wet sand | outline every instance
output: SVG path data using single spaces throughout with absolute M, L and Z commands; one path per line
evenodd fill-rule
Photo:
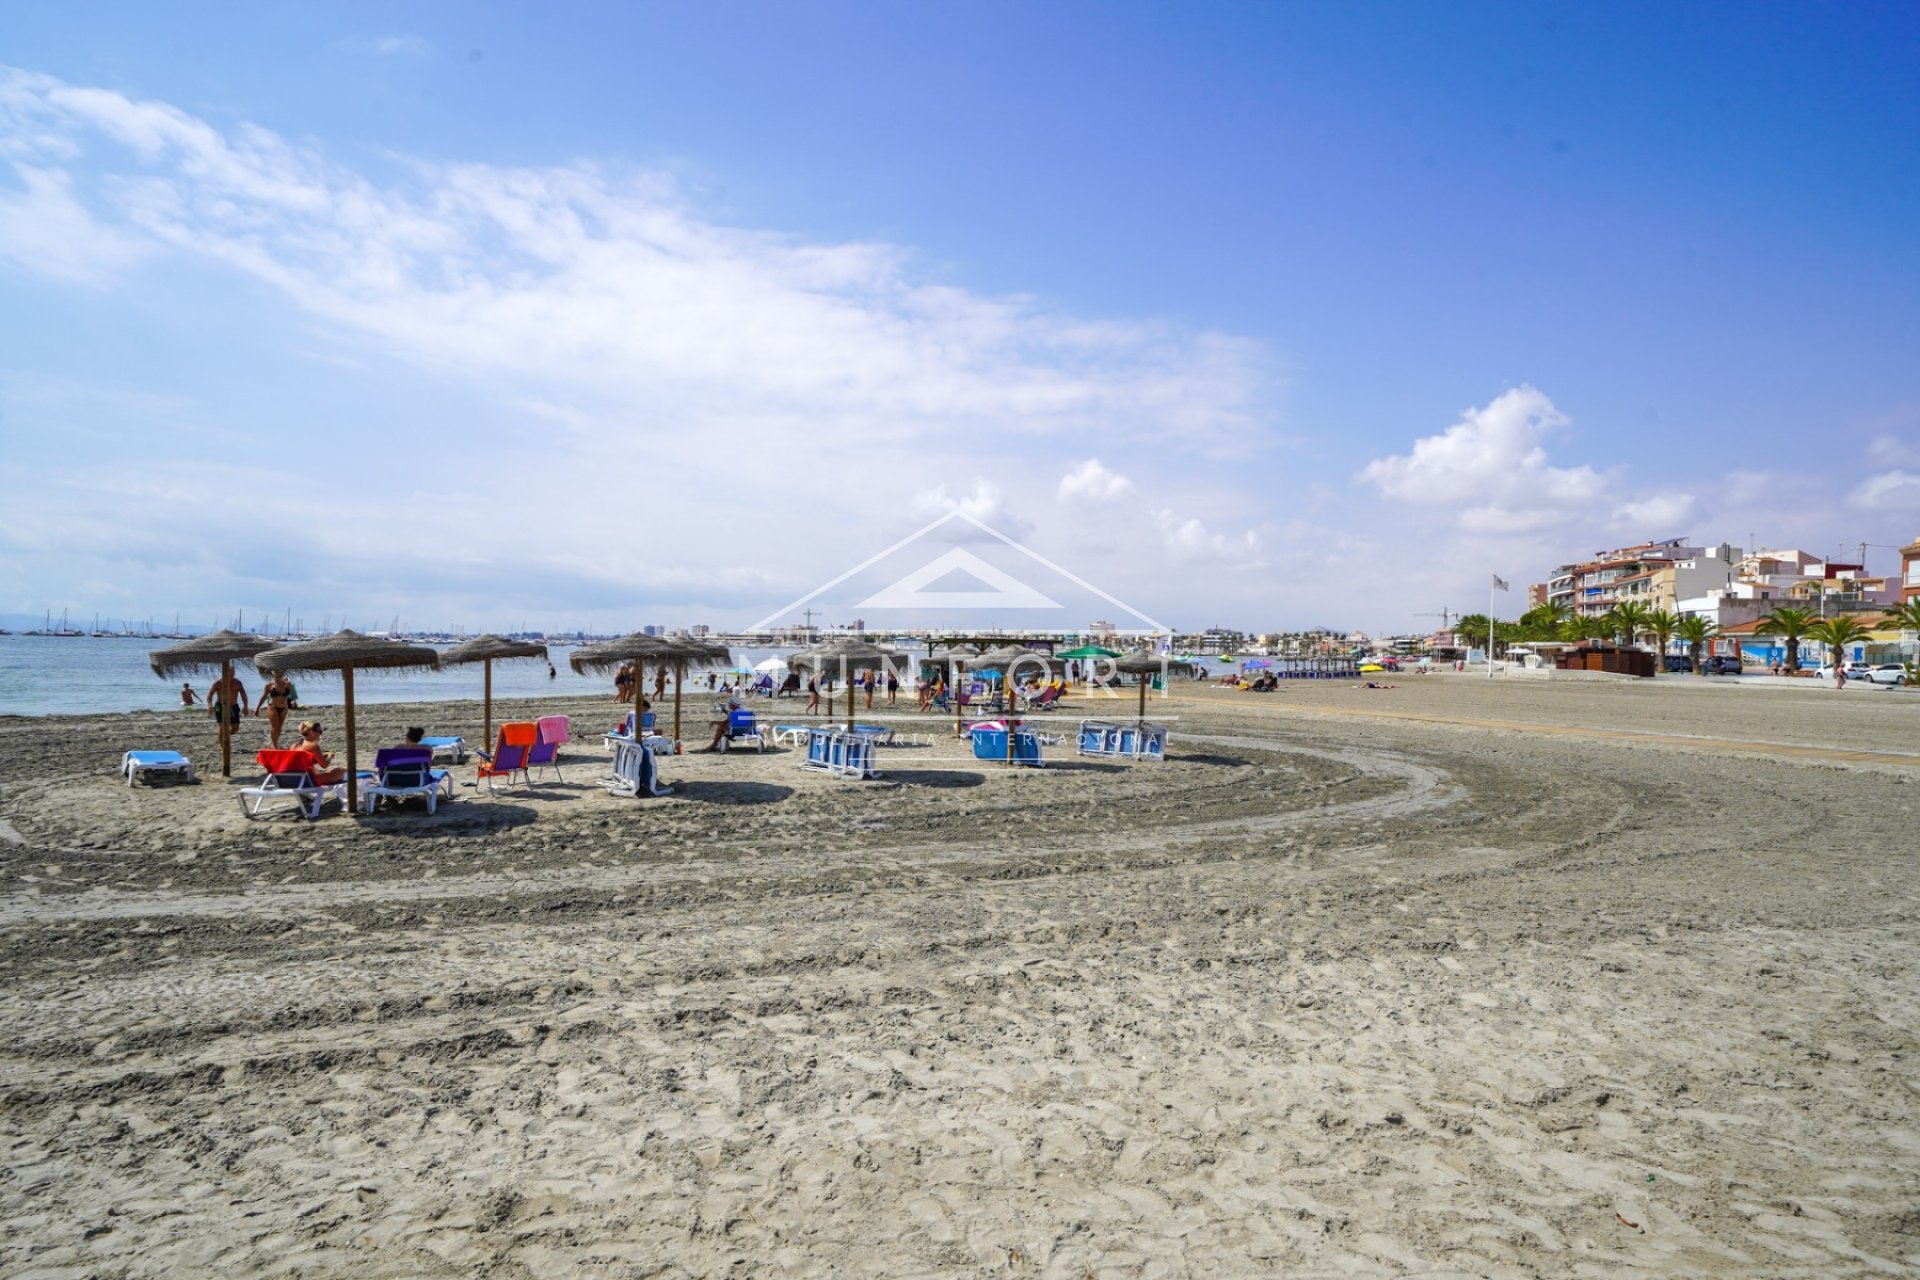
M 1199 690 L 1152 707 L 1176 723 L 1165 765 L 1081 761 L 1056 746 L 1048 770 L 1013 772 L 960 755 L 937 717 L 892 721 L 919 741 L 882 750 L 883 782 L 851 783 L 802 772 L 792 750 L 679 757 L 664 766 L 674 797 L 620 800 L 602 789 L 607 702 L 537 706 L 576 715 L 564 781 L 364 819 L 245 821 L 203 719 L 162 714 L 0 720 L 0 1013 L 0 1270 L 11 1276 L 496 1276 L 1885 1275 L 1920 1269 L 1920 875 L 1912 852 L 1920 789 L 1920 693 L 1741 688 L 1705 681 L 1567 683 L 1395 676 L 1389 691 L 1305 681 L 1270 696 Z M 366 707 L 363 760 L 410 722 L 479 737 L 478 704 Z M 203 771 L 200 785 L 127 789 L 111 772 L 127 746 L 186 749 Z M 1131 703 L 1078 697 L 1064 717 L 1124 715 Z

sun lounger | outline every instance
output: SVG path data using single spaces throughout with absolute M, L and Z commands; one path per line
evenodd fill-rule
M 387 748 L 376 752 L 375 771 L 371 774 L 362 774 L 359 793 L 363 811 L 371 815 L 382 798 L 404 802 L 409 799 L 425 799 L 429 815 L 435 813 L 440 799 L 452 800 L 454 796 L 451 773 L 431 768 L 432 750 L 423 745 L 419 747 Z
M 125 753 L 118 771 L 126 778 L 128 786 L 132 787 L 136 781 L 145 780 L 151 785 L 152 775 L 163 775 L 182 778 L 189 783 L 196 780 L 192 763 L 186 756 L 174 751 L 148 751 L 136 750 Z
M 494 752 L 476 752 L 481 758 L 476 780 L 486 782 L 490 794 L 497 794 L 498 779 L 505 778 L 510 787 L 516 776 L 531 785 L 529 768 L 531 751 L 537 740 L 537 727 L 532 721 L 501 725 Z
M 734 743 L 751 744 L 756 751 L 764 751 L 767 741 L 767 737 L 752 711 L 737 708 L 726 711 L 727 719 L 726 731 L 715 745 L 723 752 L 730 750 Z
M 810 729 L 809 725 L 775 725 L 771 727 L 771 736 L 776 745 L 782 744 L 796 746 L 803 745 L 807 740 Z
M 420 745 L 431 749 L 435 758 L 446 756 L 455 764 L 463 764 L 469 754 L 463 737 L 457 736 L 422 737 Z
M 345 783 L 320 784 L 315 781 L 312 772 L 315 761 L 313 753 L 303 750 L 268 750 L 257 752 L 256 761 L 267 773 L 261 784 L 239 791 L 240 802 L 244 815 L 250 819 L 257 818 L 268 803 L 275 800 L 291 800 L 302 817 L 312 820 L 319 818 L 322 805 L 330 798 L 345 802 Z
M 620 739 L 614 746 L 613 776 L 609 779 L 608 788 L 611 793 L 629 796 L 657 796 L 671 794 L 671 789 L 661 784 L 653 751 L 644 740 L 637 744 L 629 739 Z
M 867 724 L 855 724 L 854 731 L 874 739 L 877 744 L 884 745 L 889 745 L 893 743 L 896 737 L 895 730 L 888 726 Z

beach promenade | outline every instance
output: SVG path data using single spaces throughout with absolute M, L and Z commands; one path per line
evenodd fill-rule
M 1163 765 L 1079 761 L 1062 745 L 1045 771 L 1011 771 L 961 755 L 939 717 L 894 719 L 926 741 L 882 750 L 880 783 L 805 774 L 791 750 L 677 757 L 664 766 L 675 796 L 636 803 L 604 791 L 606 701 L 495 705 L 496 719 L 556 709 L 576 717 L 562 782 L 361 820 L 245 822 L 229 782 L 129 790 L 111 771 L 126 746 L 175 747 L 212 762 L 206 721 L 167 714 L 0 719 L 0 1013 L 12 1033 L 0 1054 L 0 1252 L 8 1275 L 598 1276 L 1887 1275 L 1918 1267 L 1920 874 L 1911 851 L 1920 798 L 1920 694 L 1429 676 L 1287 684 L 1270 696 L 1175 685 L 1172 755 Z M 478 704 L 362 707 L 362 743 L 388 742 L 409 722 L 478 737 Z M 1079 696 L 1063 717 L 1124 715 L 1133 704 Z

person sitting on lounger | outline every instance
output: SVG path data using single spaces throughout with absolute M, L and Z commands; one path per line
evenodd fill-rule
M 298 729 L 302 744 L 294 750 L 303 750 L 313 757 L 314 764 L 308 769 L 316 785 L 331 785 L 343 781 L 347 775 L 345 767 L 333 767 L 333 756 L 320 748 L 323 727 L 318 721 L 308 720 L 301 723 Z
M 410 727 L 405 730 L 404 740 L 396 746 L 399 748 L 424 748 L 425 729 L 421 727 Z
M 721 741 L 727 734 L 733 712 L 741 709 L 741 703 L 729 696 L 725 701 L 717 705 L 715 711 L 716 718 L 710 722 L 713 727 L 713 733 L 707 751 L 717 751 Z

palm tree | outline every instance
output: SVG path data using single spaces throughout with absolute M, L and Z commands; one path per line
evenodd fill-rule
M 1806 610 L 1792 607 L 1778 607 L 1761 620 L 1754 634 L 1777 634 L 1782 636 L 1785 648 L 1785 669 L 1791 672 L 1799 671 L 1799 640 L 1816 620 L 1813 614 Z
M 1610 632 L 1606 622 L 1600 618 L 1589 615 L 1579 615 L 1570 619 L 1565 625 L 1565 633 L 1568 639 L 1578 641 L 1587 641 L 1605 638 Z
M 1679 620 L 1673 613 L 1664 609 L 1650 610 L 1643 621 L 1643 628 L 1654 635 L 1658 649 L 1659 661 L 1656 665 L 1656 675 L 1664 670 L 1666 658 L 1669 645 Z
M 1831 655 L 1831 662 L 1836 668 L 1845 664 L 1845 647 L 1864 639 L 1869 631 L 1855 616 L 1845 614 L 1816 620 L 1805 628 L 1805 635 L 1826 645 Z
M 1693 674 L 1701 675 L 1701 663 L 1703 652 L 1712 636 L 1718 629 L 1714 622 L 1700 615 L 1687 615 L 1676 620 L 1672 632 L 1689 646 Z
M 1619 635 L 1623 644 L 1632 644 L 1636 634 L 1648 629 L 1650 611 L 1646 605 L 1633 601 L 1627 601 L 1615 605 L 1605 617 L 1614 633 Z
M 1535 606 L 1523 613 L 1518 623 L 1520 634 L 1527 640 L 1549 640 L 1557 637 L 1570 612 L 1568 606 L 1562 603 L 1546 602 Z
M 1490 623 L 1487 615 L 1475 614 L 1467 614 L 1456 619 L 1453 628 L 1456 638 L 1469 646 L 1485 647 L 1490 633 Z
M 1894 629 L 1920 631 L 1920 596 L 1886 610 L 1884 621 L 1887 626 Z

